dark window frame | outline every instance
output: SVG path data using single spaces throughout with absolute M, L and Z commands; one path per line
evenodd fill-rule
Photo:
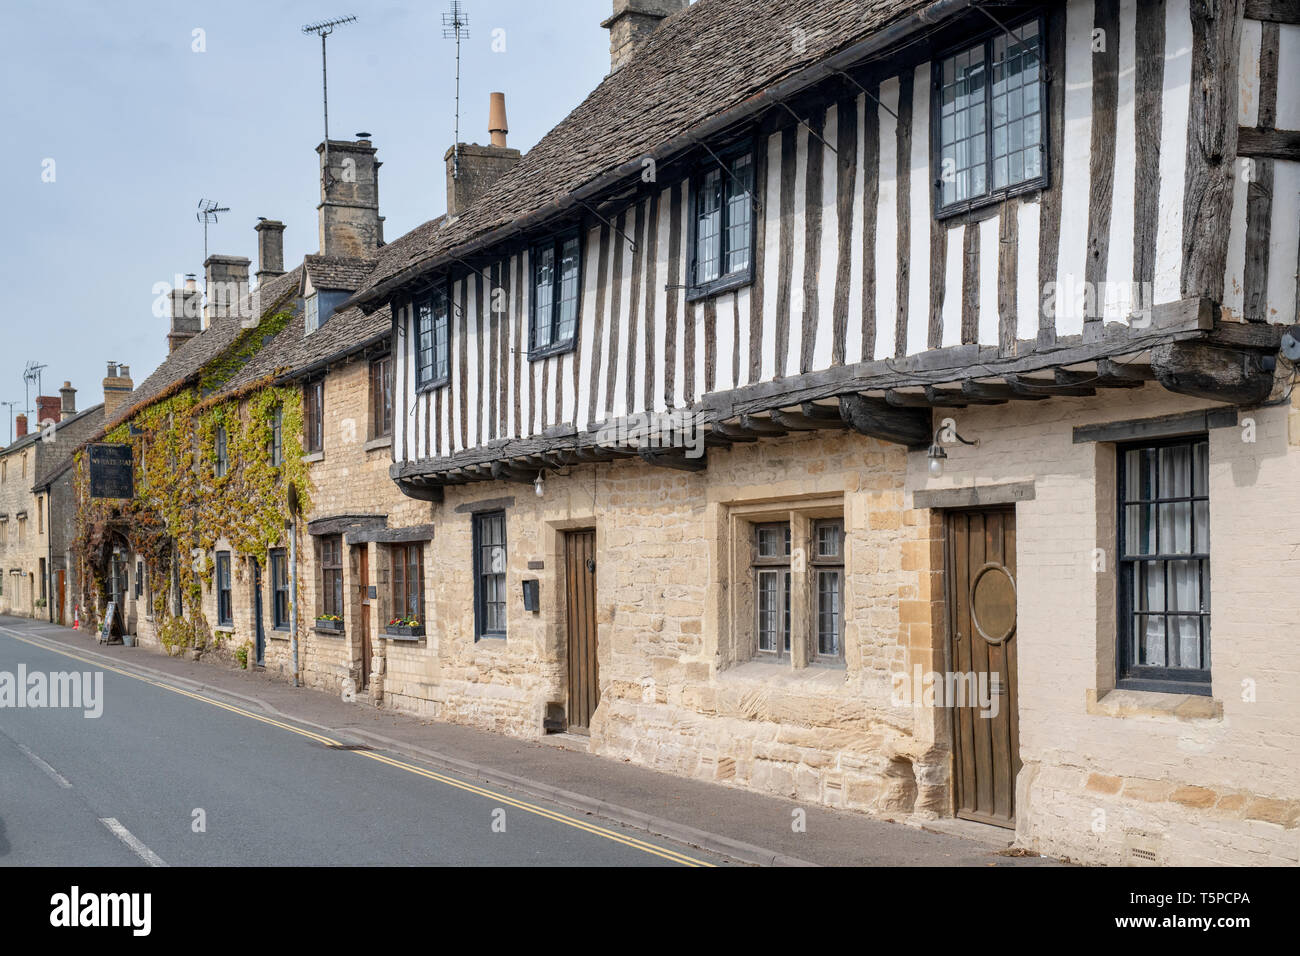
M 280 467 L 283 463 L 283 406 L 276 405 L 271 409 L 270 436 L 270 446 L 267 451 L 272 467 Z
M 444 277 L 412 298 L 410 304 L 411 326 L 416 387 L 417 393 L 436 389 L 450 384 L 453 328 L 452 314 L 455 310 L 449 279 Z M 444 355 L 442 356 L 444 369 L 442 374 L 437 374 L 439 356 L 436 351 L 437 305 L 440 298 L 444 307 L 445 315 Z M 427 335 L 433 339 L 427 350 L 431 358 L 427 373 L 421 359 L 425 332 L 421 332 L 419 315 L 421 307 L 427 304 L 430 310 L 430 323 Z
M 303 416 L 304 434 L 303 438 L 304 452 L 308 454 L 318 454 L 323 452 L 325 398 L 324 393 L 324 378 L 320 377 L 303 384 Z
M 1189 539 L 1194 550 L 1186 554 L 1170 552 L 1172 560 L 1199 562 L 1200 610 L 1174 616 L 1195 616 L 1203 620 L 1200 641 L 1202 658 L 1210 656 L 1212 620 L 1210 610 L 1210 551 L 1196 552 L 1196 502 L 1205 501 L 1207 529 L 1210 521 L 1208 477 L 1204 495 L 1195 495 L 1195 447 L 1204 442 L 1208 470 L 1208 434 L 1198 434 L 1116 444 L 1116 587 L 1117 595 L 1116 688 L 1121 689 L 1207 696 L 1212 692 L 1212 667 L 1197 669 L 1141 665 L 1134 662 L 1133 587 L 1130 568 L 1135 563 L 1169 562 L 1164 558 L 1142 554 L 1132 557 L 1126 555 L 1127 505 L 1135 502 L 1165 502 L 1168 496 L 1129 500 L 1125 462 L 1127 452 L 1184 445 L 1190 449 L 1192 495 L 1174 498 L 1191 502 Z M 1165 590 L 1166 648 L 1168 644 L 1168 580 L 1166 576 Z
M 404 542 L 389 545 L 388 554 L 390 565 L 390 599 L 392 603 L 390 618 L 404 618 L 414 616 L 421 624 L 425 624 L 424 565 L 423 542 Z M 412 554 L 415 555 L 416 578 L 413 582 L 409 572 Z M 416 614 L 410 614 L 412 595 L 415 599 Z
M 507 638 L 508 586 L 508 567 L 503 565 L 501 572 L 486 571 L 483 566 L 483 548 L 489 546 L 483 544 L 483 529 L 486 522 L 499 520 L 501 524 L 501 545 L 508 565 L 508 527 L 504 510 L 478 512 L 472 515 L 472 542 L 473 552 L 472 561 L 474 581 L 475 640 Z M 486 625 L 489 600 L 484 584 L 488 576 L 500 578 L 502 601 L 490 603 L 501 605 L 500 618 L 502 627 L 489 629 Z
M 528 360 L 533 361 L 573 351 L 578 345 L 582 315 L 585 244 L 583 240 L 585 231 L 576 225 L 558 232 L 543 241 L 532 244 L 529 248 L 528 273 L 529 317 L 528 340 L 529 345 Z M 560 311 L 563 273 L 559 267 L 565 245 L 572 240 L 577 242 L 577 295 L 572 333 L 564 340 L 557 340 L 561 319 Z M 538 253 L 548 249 L 554 253 L 556 265 L 553 270 L 549 321 L 551 335 L 548 344 L 536 347 L 538 322 L 537 275 Z
M 345 612 L 346 596 L 344 581 L 343 545 L 341 534 L 318 537 L 321 575 L 321 594 L 320 615 L 336 615 L 342 618 Z
M 747 154 L 751 162 L 749 252 L 747 268 L 731 272 L 723 272 L 717 278 L 701 283 L 697 281 L 698 259 L 698 219 L 697 210 L 703 181 L 711 172 L 721 169 L 717 160 L 708 155 L 698 162 L 690 174 L 686 212 L 688 219 L 686 301 L 694 302 L 751 285 L 754 281 L 757 250 L 757 234 L 762 206 L 758 199 L 762 185 L 759 181 L 759 140 L 751 135 L 714 151 L 726 164 Z M 724 264 L 731 250 L 727 248 L 726 239 L 730 232 L 726 186 L 735 182 L 726 170 L 722 170 L 721 180 L 723 185 L 720 226 L 720 258 Z
M 229 468 L 228 441 L 228 433 L 225 424 L 216 426 L 214 441 L 215 450 L 214 474 L 215 478 L 223 478 L 228 474 Z
M 792 652 L 791 602 L 792 586 L 792 530 L 790 522 L 786 521 L 762 521 L 753 523 L 752 556 L 751 563 L 754 611 L 753 657 L 777 661 L 789 660 Z M 777 594 L 779 605 L 775 612 L 781 624 L 781 631 L 775 651 L 762 646 L 763 627 L 760 596 L 763 574 L 777 573 L 779 584 Z M 783 553 L 775 555 L 763 555 L 760 546 L 763 531 L 784 531 L 784 542 Z
M 280 548 L 268 551 L 268 563 L 270 567 L 269 579 L 271 587 L 271 598 L 273 629 L 279 631 L 288 631 L 290 627 L 291 602 L 290 597 L 290 578 L 287 553 L 286 549 Z M 283 597 L 283 615 L 280 602 Z
M 217 620 L 218 626 L 233 626 L 233 608 L 231 578 L 231 555 L 229 551 L 218 551 L 215 557 L 215 587 L 217 602 Z
M 370 439 L 388 438 L 392 436 L 394 420 L 394 380 L 392 354 L 386 354 L 372 359 L 369 364 L 370 422 Z M 376 370 L 378 366 L 382 368 L 377 378 Z
M 999 188 L 993 187 L 993 86 L 992 75 L 993 55 L 992 42 L 997 37 L 1007 37 L 1001 28 L 995 26 L 969 34 L 961 42 L 942 49 L 931 59 L 930 156 L 932 182 L 932 207 L 935 220 L 945 220 L 1025 194 L 1048 189 L 1051 185 L 1050 173 L 1051 159 L 1050 147 L 1052 124 L 1057 121 L 1051 110 L 1051 80 L 1047 70 L 1050 55 L 1046 13 L 1041 10 L 1005 21 L 1006 29 L 1014 31 L 1031 22 L 1037 22 L 1040 96 L 1041 156 L 1039 176 Z M 981 195 L 944 204 L 942 189 L 942 125 L 943 64 L 946 59 L 964 52 L 977 45 L 983 45 L 986 72 L 985 95 L 985 153 L 984 162 L 987 190 Z
M 845 614 L 846 608 L 845 593 L 847 581 L 845 562 L 845 520 L 841 517 L 814 519 L 811 523 L 808 562 L 812 578 L 812 598 L 810 640 L 811 657 L 814 662 L 840 665 L 845 663 Z M 821 652 L 822 620 L 821 595 L 821 574 L 837 572 L 839 580 L 838 628 L 834 638 L 837 649 L 832 653 Z M 829 526 L 837 526 L 836 554 L 825 556 L 820 553 L 820 529 Z

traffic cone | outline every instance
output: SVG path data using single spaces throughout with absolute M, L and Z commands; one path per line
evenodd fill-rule
M 74 622 L 73 629 L 79 631 L 80 627 L 79 626 L 79 605 L 74 605 Z

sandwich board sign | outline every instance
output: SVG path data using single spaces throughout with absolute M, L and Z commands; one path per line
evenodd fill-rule
M 117 603 L 114 601 L 109 601 L 104 616 L 99 637 L 99 643 L 109 643 L 111 639 L 111 631 L 117 608 Z
M 133 459 L 132 446 L 128 444 L 95 443 L 88 446 L 88 459 L 90 476 L 90 494 L 92 498 L 130 499 L 134 497 L 133 484 Z

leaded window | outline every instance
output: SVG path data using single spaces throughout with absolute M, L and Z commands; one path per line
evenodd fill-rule
M 478 637 L 504 637 L 506 633 L 506 532 L 504 511 L 475 514 L 473 536 L 476 603 L 476 628 Z
M 534 247 L 531 254 L 532 285 L 530 335 L 530 357 L 538 357 L 555 353 L 571 348 L 575 340 L 580 294 L 580 242 L 577 233 L 563 236 Z
M 416 348 L 416 388 L 432 387 L 449 381 L 450 329 L 450 303 L 445 286 L 440 284 L 416 299 L 413 305 Z
M 789 522 L 760 524 L 755 526 L 754 555 L 753 564 L 756 612 L 757 651 L 761 654 L 777 656 L 789 655 L 791 645 L 790 597 L 791 591 L 791 535 Z
M 712 160 L 696 174 L 692 184 L 692 278 L 690 296 L 697 297 L 747 282 L 752 278 L 755 159 L 751 148 L 723 156 L 720 162 Z
M 338 535 L 321 537 L 319 544 L 320 551 L 322 591 L 321 596 L 321 613 L 325 615 L 343 616 L 343 588 L 342 537 Z

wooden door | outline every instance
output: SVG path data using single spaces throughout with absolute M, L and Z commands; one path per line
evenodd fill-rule
M 568 696 L 567 729 L 583 732 L 588 730 L 591 718 L 599 703 L 599 688 L 597 662 L 595 530 L 569 532 L 565 538 L 565 560 L 567 603 Z
M 371 608 L 372 604 L 369 594 L 369 544 L 357 545 L 357 592 L 355 605 L 358 609 L 356 614 L 357 628 L 360 635 L 361 679 L 358 690 L 365 690 L 369 685 L 373 652 L 371 634 Z
M 974 675 L 974 681 L 964 680 L 965 693 L 949 694 L 944 698 L 953 711 L 955 808 L 958 817 L 1006 827 L 1015 827 L 1015 779 L 1021 765 L 1018 743 L 1016 641 L 1016 559 L 1014 510 L 1005 509 L 950 512 L 947 519 L 946 568 L 949 633 L 953 679 L 945 682 L 945 688 L 957 688 L 962 675 Z

